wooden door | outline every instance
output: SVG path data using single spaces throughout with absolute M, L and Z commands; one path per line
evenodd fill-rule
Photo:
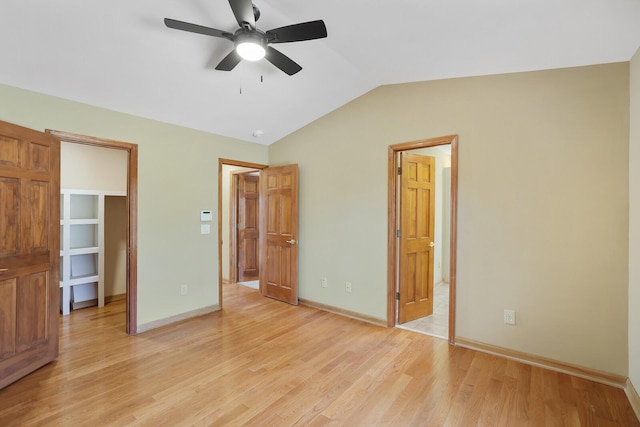
M 434 249 L 435 177 L 435 161 L 434 157 L 401 153 L 400 218 L 399 289 L 398 324 L 433 314 L 433 283 Z
M 55 359 L 58 355 L 59 313 L 59 294 L 60 142 L 53 136 L 0 121 L 0 389 Z
M 238 262 L 237 266 L 238 270 L 237 276 L 239 282 L 259 280 L 259 176 L 257 172 L 238 174 L 238 190 L 237 209 L 238 213 L 237 222 L 237 258 Z
M 264 169 L 260 173 L 260 202 L 261 219 L 260 248 L 260 290 L 263 295 L 296 305 L 298 304 L 298 250 L 297 246 L 298 222 L 298 165 L 288 165 Z

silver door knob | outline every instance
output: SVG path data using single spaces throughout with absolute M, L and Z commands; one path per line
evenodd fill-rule
M 435 246 L 433 241 L 432 240 L 429 244 L 429 247 L 434 247 Z
M 299 243 L 296 241 L 298 240 L 292 239 L 291 240 L 287 240 L 286 242 L 292 245 Z

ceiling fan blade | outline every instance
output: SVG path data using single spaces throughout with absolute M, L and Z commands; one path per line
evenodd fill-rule
M 213 28 L 201 26 L 199 25 L 176 20 L 168 18 L 165 18 L 164 21 L 166 26 L 170 28 L 206 35 L 233 40 L 233 34 Z
M 317 39 L 327 37 L 327 32 L 325 24 L 322 20 L 316 20 L 277 28 L 267 31 L 266 34 L 270 37 L 269 42 L 272 43 L 280 43 L 300 41 Z
M 226 71 L 230 71 L 234 69 L 238 65 L 242 58 L 238 55 L 235 49 L 234 49 L 214 68 L 217 70 Z
M 255 19 L 253 8 L 252 0 L 229 0 L 229 3 L 239 26 L 243 28 L 243 23 L 247 23 L 254 30 L 256 26 Z
M 275 66 L 290 76 L 300 71 L 302 67 L 285 55 L 277 50 L 269 46 L 266 53 L 265 58 Z

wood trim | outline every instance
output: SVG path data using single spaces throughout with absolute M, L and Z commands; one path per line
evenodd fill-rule
M 130 143 L 84 135 L 56 130 L 48 129 L 45 131 L 55 136 L 63 142 L 72 142 L 102 147 L 107 147 L 119 149 L 130 150 L 132 145 L 136 145 Z
M 237 283 L 238 279 L 238 271 L 237 264 L 238 266 L 237 251 L 237 227 L 229 226 L 229 283 Z M 231 178 L 230 183 L 231 187 L 229 205 L 230 210 L 229 215 L 230 224 L 237 224 L 237 219 L 238 215 L 237 208 L 238 186 L 238 175 L 231 173 Z
M 166 326 L 185 320 L 213 313 L 221 310 L 221 306 L 218 304 L 209 306 L 161 319 L 139 325 L 137 332 L 140 333 Z
M 458 137 L 455 135 L 451 142 L 451 190 L 450 234 L 450 272 L 449 307 L 449 317 L 448 321 L 449 333 L 448 339 L 450 344 L 455 344 L 455 333 L 456 310 L 457 263 L 457 228 L 458 206 Z
M 443 145 L 451 144 L 451 215 L 450 222 L 451 226 L 450 243 L 449 323 L 448 340 L 450 344 L 455 344 L 456 273 L 457 235 L 458 151 L 458 135 L 449 135 L 423 140 L 396 144 L 388 146 L 388 257 L 387 280 L 388 284 L 387 297 L 387 319 L 386 326 L 395 327 L 397 315 L 396 304 L 397 251 L 398 253 L 396 232 L 398 225 L 398 221 L 396 209 L 398 199 L 396 182 L 398 163 L 397 156 L 398 152 Z
M 396 232 L 397 228 L 397 183 L 396 185 L 397 169 L 396 150 L 390 145 L 388 151 L 388 257 L 387 280 L 388 287 L 387 292 L 387 327 L 394 327 L 396 323 L 396 288 L 397 266 L 397 236 Z
M 635 414 L 640 422 L 640 396 L 629 378 L 627 378 L 626 383 L 624 389 L 626 395 Z
M 137 217 L 138 215 L 138 146 L 134 144 L 130 144 L 129 153 L 128 201 L 129 221 L 129 229 L 128 240 L 129 250 L 127 266 L 127 280 L 126 287 L 127 301 L 126 306 L 127 318 L 126 322 L 127 334 L 132 335 L 137 334 L 137 291 L 138 225 Z
M 61 165 L 61 140 L 50 134 L 46 137 L 51 140 L 51 157 L 50 161 L 52 174 L 50 183 L 51 205 L 52 212 L 49 215 L 51 221 L 49 234 L 50 250 L 49 257 L 51 288 L 50 298 L 55 301 L 56 308 L 55 312 L 49 313 L 48 327 L 53 326 L 53 330 L 49 330 L 49 340 L 54 342 L 49 342 L 48 349 L 48 359 L 51 360 L 57 359 L 59 355 L 60 337 L 60 330 L 54 326 L 60 321 L 59 305 L 60 297 L 60 248 L 60 207 Z M 48 308 L 54 305 L 50 300 L 47 304 Z
M 47 129 L 46 132 L 65 142 L 69 142 L 106 148 L 119 149 L 128 151 L 127 203 L 128 213 L 128 239 L 127 276 L 126 291 L 127 297 L 126 324 L 127 334 L 134 336 L 137 332 L 137 259 L 138 248 L 137 244 L 138 188 L 138 145 L 130 143 L 54 130 Z
M 126 293 L 122 293 L 124 294 L 119 294 L 107 296 L 105 296 L 105 305 L 110 303 L 126 300 Z
M 267 165 L 223 158 L 218 158 L 218 206 L 217 210 L 218 214 L 218 277 L 219 299 L 219 305 L 221 310 L 223 306 L 223 291 L 222 286 L 223 282 L 222 273 L 222 196 L 222 170 L 224 165 L 244 167 L 259 170 L 265 169 L 269 166 Z
M 96 298 L 94 299 L 86 300 L 72 303 L 72 310 L 77 310 L 86 308 L 91 307 L 97 307 L 98 305 L 98 299 Z
M 627 378 L 623 376 L 563 362 L 535 355 L 484 343 L 461 337 L 456 337 L 456 346 L 466 348 L 485 353 L 491 354 L 530 365 L 540 367 L 554 371 L 571 375 L 581 378 L 615 387 L 624 390 L 627 383 Z
M 387 322 L 383 319 L 378 318 L 347 310 L 336 307 L 313 301 L 300 298 L 298 300 L 299 304 L 305 306 L 339 315 L 361 321 L 375 325 L 383 327 L 387 327 Z

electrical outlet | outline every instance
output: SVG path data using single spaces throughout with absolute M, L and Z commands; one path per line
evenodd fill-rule
M 516 314 L 515 310 L 511 310 L 505 309 L 504 312 L 504 323 L 507 324 L 512 325 L 516 325 Z
M 184 284 L 180 286 L 180 294 L 183 295 L 187 295 L 188 291 L 188 286 L 185 284 Z
M 328 281 L 326 277 L 322 277 L 321 280 L 321 287 L 323 288 L 327 288 L 328 284 Z
M 345 292 L 350 293 L 352 292 L 352 283 L 350 282 L 346 282 L 345 285 Z

